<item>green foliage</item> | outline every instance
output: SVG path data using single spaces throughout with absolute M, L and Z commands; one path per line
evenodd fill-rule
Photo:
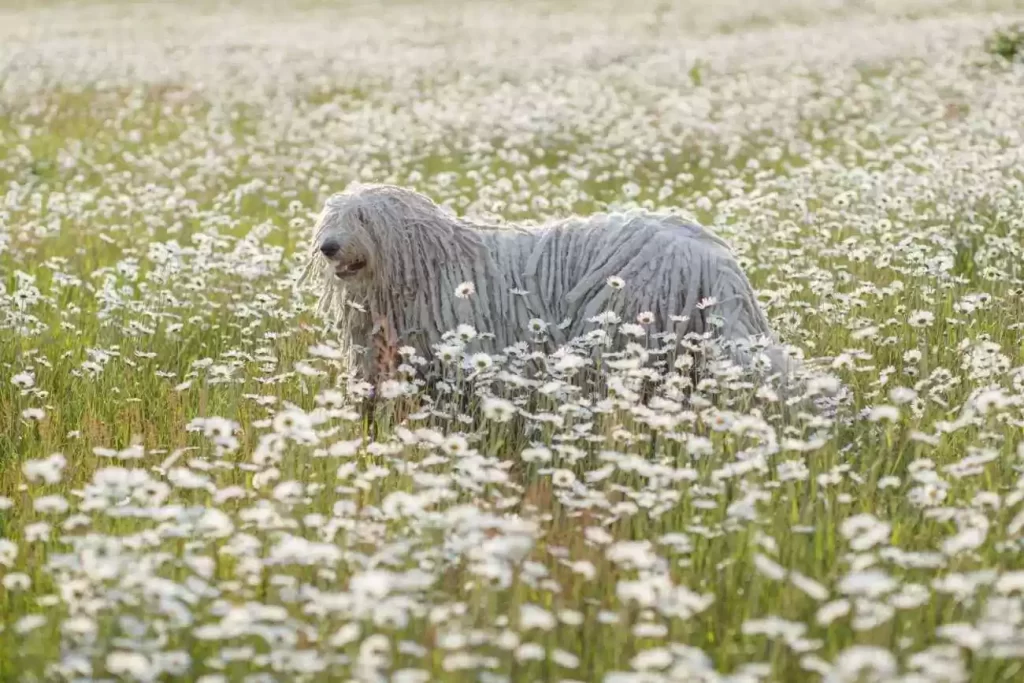
M 986 43 L 986 50 L 990 53 L 1009 61 L 1015 61 L 1024 58 L 1024 22 L 1013 24 L 996 31 L 989 37 Z

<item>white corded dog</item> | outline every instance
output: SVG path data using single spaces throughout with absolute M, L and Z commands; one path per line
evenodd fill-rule
M 369 185 L 329 197 L 316 225 L 312 258 L 306 273 L 324 275 L 320 311 L 336 319 L 354 359 L 372 382 L 387 371 L 399 346 L 408 345 L 429 360 L 446 333 L 465 323 L 486 334 L 483 350 L 497 351 L 531 336 L 530 321 L 543 320 L 553 346 L 561 345 L 599 326 L 590 319 L 611 311 L 624 321 L 634 321 L 639 314 L 654 314 L 650 329 L 707 335 L 721 342 L 729 358 L 740 365 L 759 364 L 765 371 L 782 375 L 790 373 L 792 360 L 776 342 L 751 286 L 725 242 L 698 225 L 672 215 L 638 211 L 565 219 L 534 228 L 484 226 L 450 215 L 424 195 L 395 186 Z M 458 285 L 471 282 L 476 292 L 466 299 L 455 296 Z

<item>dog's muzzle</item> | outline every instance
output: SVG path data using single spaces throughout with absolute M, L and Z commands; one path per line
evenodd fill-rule
M 353 276 L 364 269 L 367 264 L 365 260 L 361 259 L 357 259 L 335 264 L 335 273 L 338 278 L 345 278 Z M 335 240 L 328 240 L 323 242 L 320 246 L 319 251 L 329 260 L 334 261 L 341 250 L 340 244 Z

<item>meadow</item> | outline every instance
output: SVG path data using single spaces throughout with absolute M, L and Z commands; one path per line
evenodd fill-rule
M 983 683 L 1024 680 L 1024 68 L 984 49 L 992 32 L 1024 18 L 1009 0 L 695 2 L 520 0 L 514 3 L 449 0 L 430 3 L 59 4 L 0 8 L 0 681 L 481 681 Z M 493 221 L 527 222 L 634 207 L 684 212 L 730 241 L 781 339 L 815 374 L 793 398 L 729 366 L 693 382 L 689 368 L 701 350 L 637 321 L 598 320 L 586 346 L 599 357 L 600 388 L 579 381 L 591 355 L 568 348 L 546 353 L 533 337 L 493 358 L 473 350 L 478 330 L 460 330 L 442 384 L 427 389 L 411 353 L 377 397 L 377 417 L 368 420 L 369 387 L 345 367 L 337 333 L 315 314 L 316 290 L 299 281 L 323 200 L 355 182 L 395 183 L 420 190 L 458 213 Z

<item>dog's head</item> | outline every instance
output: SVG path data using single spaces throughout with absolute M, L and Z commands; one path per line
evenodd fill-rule
M 387 185 L 363 185 L 331 196 L 327 201 L 317 223 L 313 247 L 315 259 L 325 265 L 325 272 L 338 284 L 346 288 L 368 285 L 392 288 L 400 284 L 421 283 L 436 279 L 436 270 L 442 263 L 458 254 L 469 254 L 468 249 L 479 246 L 479 239 L 463 228 L 462 224 L 427 197 L 411 190 Z
M 334 194 L 326 202 L 317 224 L 314 242 L 314 255 L 320 255 L 326 262 L 328 271 L 337 279 L 347 284 L 369 279 L 374 269 L 375 250 L 371 233 L 371 216 L 365 205 L 366 199 L 360 191 Z

